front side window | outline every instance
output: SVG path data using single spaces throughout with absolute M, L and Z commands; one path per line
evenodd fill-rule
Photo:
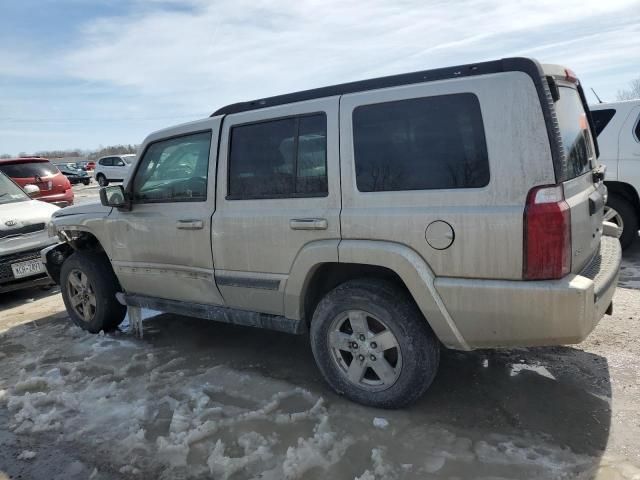
M 326 151 L 326 114 L 314 114 L 304 116 L 279 119 L 232 127 L 230 135 L 229 172 L 228 199 L 250 199 L 307 196 L 327 196 Z
M 138 203 L 205 201 L 207 197 L 208 169 L 211 140 L 211 131 L 177 137 L 152 143 L 147 149 L 139 164 L 133 184 L 133 202 Z
M 479 188 L 487 185 L 489 181 L 489 164 L 482 117 L 478 98 L 472 93 L 457 94 L 411 99 L 360 106 L 354 110 L 353 119 L 354 155 L 358 190 L 362 192 L 445 189 L 456 188 Z

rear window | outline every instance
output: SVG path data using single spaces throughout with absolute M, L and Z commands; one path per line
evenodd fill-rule
M 559 126 L 565 155 L 566 163 L 562 171 L 556 172 L 557 182 L 563 182 L 577 177 L 591 170 L 591 160 L 593 156 L 593 145 L 587 119 L 579 93 L 573 87 L 559 87 L 560 97 L 555 106 Z
M 421 190 L 483 187 L 489 183 L 489 164 L 483 122 L 478 99 L 473 93 L 458 94 L 419 98 L 361 106 L 356 108 L 353 114 L 354 148 L 357 187 L 360 192 Z
M 55 166 L 49 162 L 26 162 L 24 163 L 0 164 L 0 170 L 10 177 L 15 178 L 29 178 L 37 176 L 43 177 L 55 175 L 60 172 Z
M 604 109 L 602 110 L 591 110 L 591 114 L 593 122 L 594 122 L 595 132 L 598 137 L 611 120 L 616 113 L 616 109 Z

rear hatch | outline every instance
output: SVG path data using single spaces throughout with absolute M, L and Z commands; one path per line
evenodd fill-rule
M 21 185 L 30 184 L 34 184 L 40 188 L 40 195 L 43 196 L 66 193 L 68 181 L 52 163 L 45 159 L 31 159 L 28 161 L 17 161 L 14 163 L 5 163 L 1 167 L 4 173 L 10 177 L 17 180 Z
M 561 153 L 554 166 L 557 181 L 563 188 L 565 200 L 570 209 L 571 229 L 571 272 L 579 273 L 599 249 L 603 218 L 606 190 L 602 181 L 595 173 L 597 166 L 597 147 L 594 140 L 592 124 L 589 119 L 588 108 L 582 89 L 573 72 L 553 66 L 545 66 L 545 73 L 551 73 L 551 78 L 547 77 L 551 87 L 562 146 Z

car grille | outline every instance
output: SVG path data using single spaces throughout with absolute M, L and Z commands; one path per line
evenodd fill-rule
M 21 227 L 12 229 L 4 230 L 0 230 L 0 238 L 5 238 L 20 235 L 38 232 L 43 231 L 45 227 L 45 223 L 37 223 L 35 224 L 28 225 Z
M 4 282 L 14 280 L 13 272 L 11 266 L 12 264 L 24 261 L 40 258 L 40 249 L 32 250 L 20 252 L 8 255 L 0 256 L 0 282 Z

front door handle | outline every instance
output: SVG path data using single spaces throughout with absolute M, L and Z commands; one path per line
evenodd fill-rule
M 202 220 L 186 219 L 184 220 L 178 220 L 176 225 L 177 229 L 190 230 L 196 230 L 203 229 L 204 225 Z
M 289 223 L 291 229 L 296 230 L 326 230 L 328 227 L 328 223 L 326 219 L 322 218 L 298 218 L 294 219 L 291 219 Z

